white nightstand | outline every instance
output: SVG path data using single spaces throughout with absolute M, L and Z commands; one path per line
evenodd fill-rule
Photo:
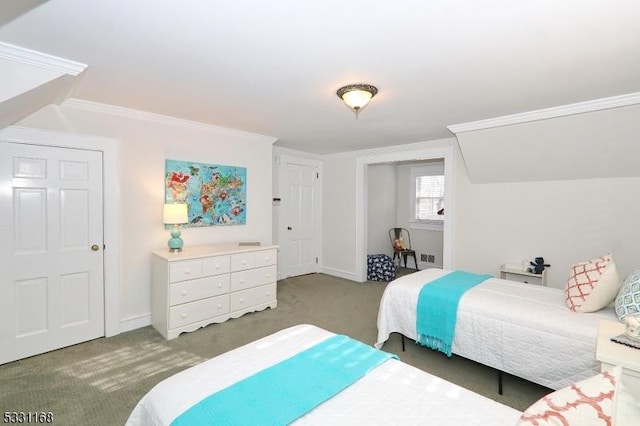
M 503 264 L 500 269 L 500 278 L 515 281 L 531 284 L 537 285 L 546 286 L 546 279 L 547 269 L 543 270 L 542 274 L 536 274 L 525 271 L 523 271 L 521 266 L 517 265 Z
M 611 341 L 610 338 L 624 333 L 624 324 L 614 321 L 600 320 L 599 324 L 598 333 L 596 355 L 596 359 L 601 362 L 601 371 L 608 371 L 618 364 L 622 367 L 623 375 L 623 382 L 635 395 L 640 394 L 640 349 L 636 349 L 628 346 Z

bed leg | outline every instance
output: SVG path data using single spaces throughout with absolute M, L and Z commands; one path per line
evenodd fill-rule
M 402 350 L 404 353 L 405 351 L 405 340 L 404 335 L 401 334 Z
M 497 370 L 498 372 L 498 389 L 499 395 L 502 395 L 503 393 L 503 374 L 501 370 Z

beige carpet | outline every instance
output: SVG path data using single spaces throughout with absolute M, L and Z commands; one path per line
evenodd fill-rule
M 313 324 L 334 332 L 348 335 L 370 344 L 374 344 L 377 334 L 376 321 L 379 302 L 387 283 L 378 282 L 358 283 L 321 274 L 313 274 L 280 281 L 278 287 L 278 307 L 209 326 L 192 333 L 187 333 L 167 342 L 150 326 L 109 338 L 103 338 L 0 366 L 0 407 L 2 411 L 53 412 L 54 425 L 122 425 L 139 399 L 159 381 L 190 366 L 283 328 L 303 323 Z M 403 361 L 515 408 L 522 410 L 550 390 L 505 374 L 503 396 L 497 393 L 497 371 L 456 356 L 450 358 L 407 341 L 406 352 L 401 352 L 400 337 L 394 334 L 383 349 L 398 354 Z

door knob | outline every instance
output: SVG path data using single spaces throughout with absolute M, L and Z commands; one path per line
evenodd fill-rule
M 93 251 L 97 251 L 99 250 L 99 246 L 95 244 L 91 246 L 91 250 Z
M 293 227 L 289 226 L 288 225 L 287 230 L 292 230 L 292 228 Z

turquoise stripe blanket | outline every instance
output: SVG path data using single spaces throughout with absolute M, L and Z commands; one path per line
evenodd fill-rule
M 453 271 L 424 285 L 419 294 L 417 306 L 417 318 L 416 323 L 417 339 L 419 344 L 444 353 L 450 358 L 457 317 L 458 304 L 463 294 L 469 289 L 492 277 L 491 275 L 480 275 L 463 271 Z
M 355 382 L 375 367 L 396 356 L 379 350 L 343 335 L 335 335 L 302 352 L 242 380 L 207 397 L 177 417 L 170 425 L 287 425 L 302 416 Z

